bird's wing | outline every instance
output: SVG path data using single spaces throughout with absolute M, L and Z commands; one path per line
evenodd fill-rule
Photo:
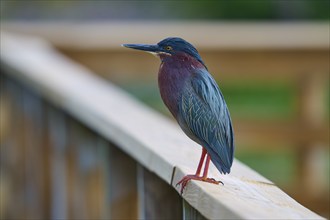
M 225 101 L 217 84 L 209 73 L 205 70 L 196 70 L 189 82 L 187 82 L 185 91 L 182 95 L 181 105 L 180 108 L 182 117 L 186 124 L 186 129 L 188 129 L 199 141 L 205 145 L 205 147 L 210 155 L 213 162 L 220 172 L 225 173 L 229 173 L 232 164 L 234 147 L 232 126 L 230 116 Z

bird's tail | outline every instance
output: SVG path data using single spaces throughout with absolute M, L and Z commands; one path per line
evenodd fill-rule
M 209 150 L 208 153 L 210 154 L 211 160 L 216 167 L 219 171 L 221 174 L 225 174 L 230 173 L 233 160 L 234 159 L 232 159 L 225 161 L 221 160 L 221 157 L 216 153 L 211 150 Z
M 223 164 L 221 164 L 217 161 L 216 160 L 212 160 L 212 156 L 211 155 L 211 159 L 213 163 L 219 171 L 221 174 L 227 174 L 227 173 L 229 174 L 231 170 L 231 166 L 227 166 Z

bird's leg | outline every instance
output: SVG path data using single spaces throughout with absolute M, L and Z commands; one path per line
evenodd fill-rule
M 209 169 L 210 157 L 208 153 L 206 160 L 204 168 L 203 177 L 202 175 L 203 180 L 207 179 L 208 169 Z
M 217 181 L 213 178 L 207 178 L 208 170 L 209 169 L 210 157 L 208 153 L 207 155 L 206 161 L 205 163 L 204 170 L 202 178 L 202 182 L 203 181 L 216 184 L 222 183 L 220 184 L 224 185 L 222 181 Z
M 216 184 L 222 183 L 223 184 L 221 181 L 216 181 L 215 179 L 211 178 L 207 178 L 208 168 L 209 168 L 210 158 L 209 154 L 207 154 L 206 150 L 203 148 L 202 154 L 200 159 L 199 164 L 197 168 L 196 173 L 195 175 L 187 175 L 182 178 L 176 185 L 180 185 L 181 183 L 181 195 L 183 192 L 183 190 L 186 186 L 190 180 L 197 180 L 211 183 Z M 199 176 L 203 162 L 204 162 L 205 155 L 207 155 L 203 173 L 203 176 Z
M 204 160 L 205 157 L 207 152 L 205 148 L 202 147 L 202 152 L 200 160 L 197 168 L 196 173 L 195 175 L 198 176 L 200 175 L 200 173 Z

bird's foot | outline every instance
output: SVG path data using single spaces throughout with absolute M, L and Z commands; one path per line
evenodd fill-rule
M 211 183 L 219 185 L 217 184 L 222 183 L 220 184 L 224 185 L 222 181 L 218 181 L 213 178 L 208 178 L 195 175 L 187 175 L 183 177 L 176 185 L 177 186 L 181 184 L 181 194 L 182 194 L 184 189 L 190 180 L 195 180 Z

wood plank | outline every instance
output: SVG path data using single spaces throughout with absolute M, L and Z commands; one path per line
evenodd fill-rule
M 183 198 L 185 198 L 189 204 L 195 208 L 203 215 L 208 218 L 221 219 L 270 219 L 294 219 L 315 218 L 317 217 L 303 217 L 306 215 L 312 214 L 312 212 L 306 213 L 306 208 L 296 202 L 273 183 L 266 179 L 264 179 L 254 171 L 235 160 L 230 175 L 221 176 L 212 164 L 211 167 L 210 177 L 220 180 L 224 182 L 224 186 L 220 185 L 214 185 L 196 181 L 190 182 L 183 194 Z M 182 168 L 177 167 L 174 177 L 173 186 L 185 175 L 193 173 L 195 169 L 190 167 Z M 181 189 L 177 187 L 178 192 Z
M 200 147 L 186 137 L 176 124 L 138 102 L 115 86 L 99 78 L 82 66 L 71 61 L 56 52 L 47 44 L 29 40 L 25 38 L 2 33 L 1 48 L 2 48 L 1 61 L 7 73 L 34 90 L 38 91 L 49 101 L 70 114 L 96 132 L 112 142 L 149 170 L 157 175 L 169 184 L 174 185 L 184 175 L 195 171 L 200 152 Z M 194 181 L 189 184 L 182 197 L 208 219 L 217 219 L 228 216 L 238 216 L 246 219 L 265 218 L 292 219 L 323 219 L 321 217 L 301 205 L 288 196 L 271 182 L 235 159 L 232 169 L 232 174 L 225 176 L 221 176 L 214 166 L 210 166 L 210 176 L 223 181 L 226 186 L 218 186 Z

